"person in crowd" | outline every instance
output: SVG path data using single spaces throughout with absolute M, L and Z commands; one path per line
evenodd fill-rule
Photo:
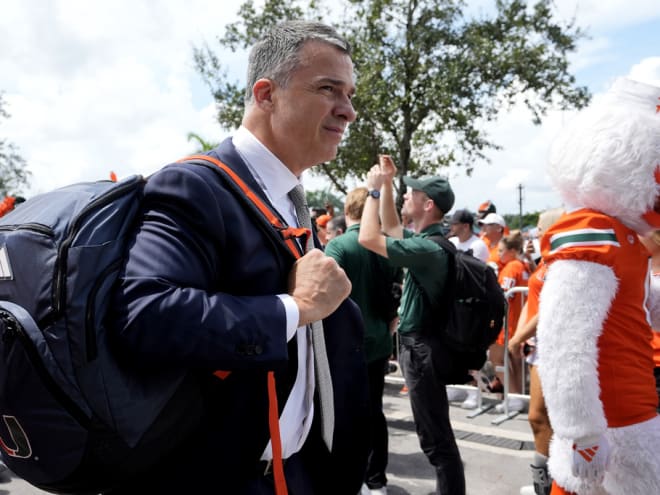
M 213 168 L 183 163 L 170 164 L 152 175 L 145 186 L 142 215 L 115 290 L 112 305 L 112 332 L 124 358 L 149 369 L 189 369 L 200 385 L 202 418 L 196 431 L 156 465 L 117 488 L 115 493 L 152 493 L 169 494 L 217 492 L 246 495 L 288 494 L 358 494 L 363 481 L 368 451 L 368 394 L 362 319 L 356 305 L 348 299 L 352 284 L 334 259 L 324 255 L 310 233 L 312 223 L 299 178 L 305 170 L 335 157 L 341 137 L 356 116 L 351 100 L 356 88 L 349 44 L 331 27 L 318 22 L 290 21 L 275 25 L 254 45 L 249 55 L 245 110 L 241 127 L 207 156 L 227 164 L 263 203 L 286 222 L 296 239 L 285 245 L 279 230 L 265 228 L 263 220 Z
M 546 231 L 541 241 L 542 258 L 548 267 L 540 297 L 537 334 L 539 345 L 538 371 L 553 432 L 548 467 L 553 479 L 552 494 L 641 494 L 660 493 L 660 465 L 657 454 L 660 437 L 660 417 L 657 412 L 657 394 L 653 373 L 653 350 L 650 344 L 652 328 L 660 328 L 659 294 L 648 281 L 649 253 L 637 237 L 660 228 L 660 148 L 657 143 L 660 132 L 660 85 L 646 84 L 626 78 L 618 78 L 600 98 L 598 104 L 584 109 L 565 125 L 551 146 L 546 173 L 567 207 L 567 213 Z
M 648 250 L 651 255 L 651 271 L 650 276 L 651 284 L 656 291 L 660 291 L 660 230 L 654 230 L 648 234 L 640 237 L 641 241 Z M 651 342 L 653 350 L 654 372 L 657 394 L 659 399 L 657 409 L 660 414 L 660 328 L 655 327 L 653 333 Z
M 328 243 L 333 239 L 341 235 L 346 232 L 347 228 L 345 215 L 338 215 L 331 218 L 326 225 L 326 239 Z
M 368 250 L 359 244 L 358 239 L 363 209 L 368 196 L 368 188 L 360 187 L 348 192 L 344 208 L 347 229 L 344 235 L 333 239 L 326 246 L 325 253 L 336 261 L 343 268 L 352 284 L 351 299 L 360 307 L 365 325 L 365 350 L 368 364 L 370 411 L 371 449 L 365 480 L 366 487 L 365 492 L 374 495 L 385 495 L 387 483 L 386 470 L 388 459 L 388 432 L 386 420 L 383 410 L 383 395 L 386 372 L 392 350 L 392 339 L 389 328 L 390 323 L 396 316 L 396 308 L 383 308 L 386 302 L 381 295 L 383 289 L 401 282 L 403 270 L 391 266 L 387 259 Z
M 493 213 L 498 213 L 495 204 L 491 200 L 487 200 L 478 206 L 477 211 L 477 220 L 483 220 L 488 214 Z
M 327 243 L 327 225 L 332 217 L 328 214 L 322 214 L 316 218 L 316 226 L 317 230 L 316 233 L 321 244 L 324 247 Z
M 515 287 L 527 287 L 529 276 L 526 266 L 521 260 L 522 247 L 523 241 L 520 230 L 514 230 L 509 235 L 502 238 L 499 243 L 498 248 L 500 260 L 502 267 L 498 274 L 499 283 L 505 293 Z M 507 298 L 508 307 L 505 324 L 509 340 L 514 336 L 525 298 L 522 293 L 514 293 Z M 509 393 L 519 394 L 523 393 L 522 382 L 522 359 L 519 352 L 508 356 L 509 370 Z M 496 341 L 489 348 L 489 359 L 495 367 L 504 366 L 504 352 L 509 352 L 506 348 L 505 329 L 503 328 Z M 524 401 L 519 398 L 508 398 L 508 411 L 521 411 L 524 407 Z M 504 409 L 504 403 L 498 405 L 496 409 L 500 410 Z M 503 374 L 498 372 L 498 379 L 503 382 Z
M 0 203 L 0 217 L 4 216 L 11 211 L 16 208 L 16 206 L 25 201 L 25 198 L 21 196 L 15 196 L 7 195 Z
M 535 451 L 533 464 L 530 466 L 532 471 L 533 486 L 526 486 L 521 488 L 520 495 L 549 495 L 552 482 L 547 466 L 552 429 L 546 409 L 540 381 L 538 376 L 537 363 L 538 358 L 536 332 L 538 321 L 538 312 L 539 296 L 547 268 L 540 260 L 536 269 L 529 278 L 527 299 L 520 315 L 516 331 L 513 336 L 509 339 L 508 350 L 511 356 L 518 356 L 523 354 L 529 366 L 529 398 L 528 420 L 534 436 Z M 561 207 L 543 211 L 539 216 L 537 230 L 539 236 L 558 220 L 564 211 Z
M 499 244 L 505 234 L 506 223 L 503 217 L 502 217 L 496 213 L 490 213 L 477 222 L 482 226 L 482 239 L 486 244 L 489 250 L 489 256 L 487 262 L 495 271 L 497 274 L 503 266 L 499 254 Z
M 469 252 L 475 257 L 486 263 L 489 256 L 489 251 L 484 241 L 477 236 L 473 231 L 474 223 L 474 216 L 467 209 L 459 209 L 454 212 L 449 221 L 450 227 L 449 239 L 460 251 Z
M 434 301 L 440 301 L 447 285 L 449 254 L 429 237 L 442 235 L 442 219 L 453 206 L 454 194 L 447 180 L 436 175 L 422 180 L 404 176 L 404 182 L 410 189 L 405 195 L 401 213 L 412 220 L 415 232 L 404 230 L 398 218 L 394 199 L 393 184 L 396 168 L 389 156 L 381 156 L 380 164 L 372 167 L 367 176 L 368 197 L 363 212 L 359 241 L 364 247 L 388 259 L 392 264 L 406 269 L 403 287 L 398 330 L 400 343 L 399 359 L 406 383 L 420 445 L 436 472 L 436 494 L 465 495 L 465 479 L 463 466 L 449 418 L 449 405 L 445 389 L 447 383 L 457 383 L 457 375 L 466 376 L 467 369 L 457 370 L 450 351 L 438 340 L 434 331 L 439 320 L 438 309 Z

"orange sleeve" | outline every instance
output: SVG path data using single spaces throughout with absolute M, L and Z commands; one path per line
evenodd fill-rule
M 620 239 L 617 238 L 615 226 L 613 219 L 601 213 L 590 210 L 582 210 L 571 214 L 562 216 L 544 235 L 541 242 L 541 249 L 543 258 L 547 264 L 557 260 L 566 260 L 589 261 L 609 266 L 614 265 L 614 260 L 620 251 Z

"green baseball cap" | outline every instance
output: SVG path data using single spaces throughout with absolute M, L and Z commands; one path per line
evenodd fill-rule
M 435 205 L 439 209 L 445 214 L 452 209 L 455 199 L 454 194 L 449 183 L 445 178 L 438 176 L 430 176 L 432 177 L 416 179 L 409 177 L 404 177 L 403 180 L 406 185 L 414 190 L 419 190 L 423 192 L 433 200 Z

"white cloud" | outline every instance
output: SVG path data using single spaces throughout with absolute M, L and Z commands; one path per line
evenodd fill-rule
M 660 17 L 660 3 L 656 0 L 554 0 L 561 17 L 569 21 L 574 17 L 579 20 L 579 25 L 597 32 L 610 29 L 622 29 L 638 23 L 647 22 Z
M 28 0 L 4 5 L 0 25 L 3 56 L 0 60 L 0 90 L 4 90 L 11 118 L 2 122 L 2 133 L 18 146 L 33 173 L 31 194 L 76 181 L 107 178 L 111 169 L 120 177 L 135 173 L 147 174 L 193 150 L 195 145 L 186 140 L 187 132 L 195 132 L 210 140 L 220 141 L 224 134 L 214 119 L 214 103 L 193 68 L 191 45 L 213 40 L 222 30 L 224 23 L 233 20 L 235 3 L 202 1 L 144 3 L 121 0 L 110 2 L 92 2 L 69 0 Z M 244 65 L 241 54 L 227 56 L 227 63 L 233 67 Z
M 651 57 L 641 61 L 641 62 L 632 66 L 629 75 L 632 79 L 650 84 L 660 85 L 660 57 Z

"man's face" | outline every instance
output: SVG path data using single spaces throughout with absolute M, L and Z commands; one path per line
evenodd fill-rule
M 409 188 L 404 196 L 404 200 L 401 211 L 402 215 L 407 216 L 414 221 L 421 217 L 424 211 L 425 202 L 428 200 L 428 196 L 422 191 Z
M 494 224 L 483 224 L 482 230 L 486 236 L 494 240 L 496 240 L 500 238 L 502 234 L 502 228 L 500 225 L 492 223 Z
M 316 41 L 309 41 L 303 45 L 300 54 L 301 64 L 290 76 L 287 86 L 283 87 L 273 82 L 271 123 L 272 139 L 268 146 L 294 174 L 298 175 L 310 167 L 335 158 L 338 146 L 347 127 L 357 117 L 351 102 L 355 89 L 353 78 L 353 65 L 350 57 L 334 46 Z
M 451 225 L 450 223 L 450 235 L 454 236 L 458 236 L 463 234 L 465 230 L 464 228 L 467 224 L 456 223 L 452 223 Z
M 329 242 L 333 239 L 338 236 L 338 229 L 331 226 L 328 226 L 325 231 L 326 243 Z

